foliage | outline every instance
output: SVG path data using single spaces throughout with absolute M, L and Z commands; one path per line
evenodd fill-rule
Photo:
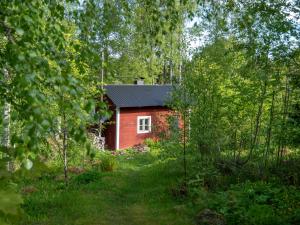
M 177 163 L 184 148 L 184 176 L 189 178 L 190 193 L 199 198 L 207 194 L 208 206 L 225 215 L 229 223 L 239 222 L 244 224 L 299 223 L 299 211 L 294 210 L 299 206 L 292 199 L 299 201 L 299 191 L 290 185 L 299 185 L 298 161 L 297 150 L 299 146 L 299 104 L 300 89 L 299 74 L 299 12 L 298 1 L 267 0 L 247 1 L 238 0 L 214 1 L 157 1 L 141 0 L 37 1 L 1 0 L 0 8 L 0 109 L 3 113 L 0 119 L 1 138 L 0 151 L 0 223 L 13 221 L 19 215 L 22 198 L 17 193 L 17 188 L 8 189 L 7 184 L 27 182 L 26 177 L 40 186 L 37 191 L 26 198 L 23 207 L 29 214 L 28 223 L 69 224 L 63 215 L 56 221 L 47 218 L 58 212 L 63 212 L 72 217 L 73 221 L 80 218 L 82 210 L 78 208 L 79 203 L 87 201 L 94 203 L 99 200 L 94 194 L 92 199 L 83 197 L 75 189 L 82 188 L 87 195 L 98 188 L 104 188 L 102 203 L 108 192 L 115 191 L 106 206 L 111 209 L 111 203 L 121 203 L 128 192 L 132 204 L 131 211 L 120 207 L 118 211 L 130 216 L 133 210 L 137 216 L 150 209 L 151 213 L 141 220 L 130 218 L 133 224 L 145 223 L 145 218 L 152 224 L 158 224 L 148 216 L 157 217 L 157 203 L 152 203 L 153 195 L 156 201 L 167 198 L 167 204 L 158 204 L 162 209 L 161 224 L 192 222 L 188 219 L 179 219 L 179 212 L 189 214 L 184 206 L 173 210 L 174 199 L 166 194 L 169 185 L 176 186 L 183 170 Z M 147 83 L 176 83 L 171 104 L 181 115 L 184 122 L 183 134 L 176 127 L 176 118 L 168 118 L 171 128 L 160 143 L 147 142 L 152 149 L 144 155 L 130 151 L 115 158 L 109 154 L 100 156 L 100 170 L 114 172 L 103 175 L 104 182 L 99 182 L 100 173 L 94 170 L 75 177 L 76 188 L 63 186 L 60 181 L 54 181 L 53 165 L 64 165 L 65 181 L 68 182 L 68 168 L 69 164 L 91 167 L 97 154 L 87 139 L 87 127 L 109 116 L 108 107 L 102 100 L 104 83 L 131 83 L 140 76 L 144 77 Z M 200 46 L 189 55 L 187 51 L 192 45 L 189 35 L 200 38 Z M 97 215 L 103 204 L 96 209 L 87 206 L 88 216 Z M 149 207 L 136 207 L 137 202 L 146 196 L 149 202 L 142 202 Z M 123 224 L 123 218 L 110 217 L 115 224 Z M 195 25 L 190 31 L 186 29 L 189 17 Z M 118 171 L 116 160 L 121 160 L 124 171 Z M 67 201 L 71 206 L 69 212 L 64 206 Z M 95 223 L 90 218 L 81 224 Z M 116 185 L 115 175 L 122 182 Z M 77 201 L 72 194 L 80 197 Z M 50 164 L 49 169 L 43 162 Z M 170 217 L 164 220 L 166 214 Z
M 91 182 L 95 182 L 100 181 L 98 180 L 102 177 L 101 176 L 99 172 L 95 170 L 91 170 L 81 174 L 74 178 L 75 183 L 82 185 L 91 183 Z
M 108 224 L 124 224 L 137 225 L 142 223 L 151 225 L 158 224 L 166 225 L 171 223 L 175 225 L 192 224 L 194 211 L 189 209 L 183 202 L 176 199 L 168 192 L 170 186 L 175 185 L 180 174 L 180 170 L 174 160 L 168 160 L 162 161 L 157 156 L 153 156 L 151 152 L 140 154 L 135 153 L 134 157 L 129 153 L 115 156 L 119 166 L 115 171 L 108 173 L 99 173 L 98 170 L 92 169 L 81 175 L 73 177 L 67 187 L 51 178 L 39 179 L 34 179 L 30 180 L 30 184 L 35 186 L 39 191 L 24 196 L 24 201 L 22 208 L 26 214 L 19 220 L 12 224 L 32 224 L 36 223 L 43 224 L 72 224 L 75 220 L 77 224 L 82 225 L 98 222 Z M 86 178 L 89 173 L 89 183 L 86 183 L 84 177 Z M 22 188 L 24 184 L 22 179 L 19 184 Z M 61 174 L 54 171 L 55 168 L 51 168 L 52 173 Z M 79 177 L 83 178 L 77 184 L 77 181 Z M 95 174 L 97 178 L 93 179 Z
M 185 1 L 161 2 L 139 0 L 131 1 L 119 1 L 94 0 L 90 1 L 85 1 L 80 5 L 81 10 L 74 12 L 74 18 L 77 22 L 80 32 L 80 38 L 89 48 L 88 54 L 90 55 L 91 59 L 90 63 L 93 69 L 94 75 L 97 78 L 100 64 L 99 60 L 104 69 L 104 81 L 107 83 L 133 83 L 134 80 L 141 77 L 145 78 L 146 83 L 168 83 L 173 78 L 180 76 L 179 68 L 183 54 L 182 50 L 184 45 L 183 38 L 185 16 L 194 6 L 194 2 Z
M 299 192 L 293 187 L 286 188 L 286 187 L 260 182 L 251 183 L 249 182 L 233 186 L 227 191 L 216 195 L 216 199 L 211 207 L 219 211 L 224 214 L 229 224 L 236 224 L 237 222 L 243 224 L 289 224 L 290 219 L 296 216 L 299 205 Z
M 21 162 L 27 170 L 33 166 L 32 162 L 45 152 L 40 151 L 50 138 L 59 136 L 58 149 L 62 138 L 59 128 L 63 127 L 64 133 L 68 133 L 69 138 L 79 142 L 85 142 L 85 126 L 87 121 L 91 121 L 89 114 L 93 108 L 93 104 L 84 82 L 87 68 L 75 50 L 80 43 L 75 36 L 76 31 L 73 23 L 65 19 L 65 9 L 64 4 L 58 1 L 47 2 L 43 1 L 1 1 L 0 6 L 1 10 L 0 19 L 0 37 L 1 42 L 0 61 L 1 84 L 0 93 L 2 97 L 0 104 L 4 117 L 0 119 L 1 137 L 1 157 L 4 165 L 9 161 L 10 165 L 14 164 L 16 170 Z M 5 144 L 2 140 L 7 139 L 10 145 Z M 59 125 L 62 120 L 64 125 Z
M 100 165 L 101 171 L 106 172 L 111 172 L 115 170 L 116 168 L 116 161 L 115 157 L 110 155 L 105 155 L 107 156 L 102 156 L 100 160 L 101 160 Z
M 153 149 L 156 145 L 158 143 L 154 140 L 150 138 L 146 138 L 148 139 L 145 139 L 144 143 L 149 147 L 151 148 L 149 149 Z

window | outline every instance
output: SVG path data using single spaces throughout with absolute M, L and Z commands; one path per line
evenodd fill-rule
M 138 116 L 137 119 L 137 133 L 150 133 L 151 131 L 151 116 Z

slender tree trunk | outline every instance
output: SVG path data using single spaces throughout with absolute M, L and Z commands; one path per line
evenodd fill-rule
M 171 39 L 170 46 L 171 50 L 170 63 L 170 81 L 171 85 L 173 82 L 173 78 L 174 80 L 173 76 L 174 76 L 173 72 L 174 74 L 173 67 L 173 33 L 171 33 Z
M 10 119 L 11 105 L 6 100 L 4 104 L 3 117 L 3 137 L 2 144 L 5 148 L 9 149 L 10 147 Z
M 11 106 L 10 104 L 6 99 L 4 103 L 3 116 L 3 132 L 2 141 L 2 145 L 6 150 L 9 156 L 11 144 L 10 141 L 10 127 L 11 123 L 10 119 L 11 111 Z M 7 165 L 7 169 L 8 171 L 13 172 L 14 170 L 14 162 L 11 160 L 10 160 Z M 7 69 L 4 69 L 4 82 L 6 82 L 7 83 L 9 79 L 9 73 Z M 10 158 L 12 158 L 11 155 Z
M 191 138 L 191 110 L 189 107 L 188 112 L 188 140 L 192 139 Z
M 237 149 L 237 153 L 234 159 L 235 159 L 236 162 L 240 157 L 241 152 L 244 147 L 246 141 L 245 141 L 243 136 L 243 132 L 241 130 L 240 134 L 240 138 L 239 145 Z
M 234 135 L 234 142 L 233 149 L 234 147 L 233 155 L 233 159 L 235 162 L 236 156 L 236 152 L 238 148 L 237 145 L 238 147 L 237 140 L 237 128 L 235 128 Z
M 66 116 L 64 111 L 63 114 L 63 131 L 62 129 L 63 135 L 63 141 L 62 139 L 63 143 L 62 143 L 64 166 L 64 177 L 65 183 L 67 186 L 68 182 L 68 158 L 67 149 L 68 151 L 67 140 L 68 136 L 66 122 Z
M 167 73 L 166 69 L 167 71 L 166 66 L 166 60 L 164 60 L 163 71 L 163 79 L 162 84 L 166 84 L 166 83 L 167 77 L 166 79 L 167 75 Z
M 267 82 L 265 81 L 262 91 L 261 98 L 258 110 L 256 117 L 255 123 L 255 127 L 253 140 L 250 152 L 250 157 L 252 156 L 254 148 L 256 147 L 258 137 L 260 126 L 260 122 L 263 109 L 263 108 L 265 97 L 267 85 Z
M 100 101 L 103 102 L 104 100 L 103 94 L 104 90 L 104 62 L 105 58 L 104 53 L 104 49 L 101 54 L 101 60 L 102 58 L 101 67 L 101 72 L 100 76 L 101 86 L 101 92 Z M 104 141 L 104 137 L 102 137 L 103 123 L 102 119 L 100 116 L 99 126 L 98 137 L 97 137 L 99 144 L 101 148 L 101 150 L 104 150 L 104 145 L 105 145 Z
M 265 168 L 267 165 L 267 163 L 269 154 L 271 138 L 272 130 L 273 121 L 274 107 L 275 91 L 273 91 L 272 95 L 272 99 L 270 111 L 270 115 L 268 128 L 267 132 L 266 143 L 266 148 L 264 156 Z
M 179 65 L 179 84 L 181 84 L 182 80 L 182 71 L 183 67 L 182 69 L 183 65 L 183 54 L 182 39 L 182 35 L 180 32 L 178 36 L 179 50 L 179 58 L 180 56 Z
M 285 135 L 286 127 L 286 120 L 288 112 L 289 100 L 289 89 L 288 78 L 286 77 L 285 93 L 283 103 L 282 116 L 281 129 L 279 142 L 278 149 L 277 158 L 277 162 L 280 163 L 283 156 L 283 153 L 286 146 L 286 133 Z
M 184 109 L 183 118 L 183 124 L 184 122 L 183 127 L 184 125 L 183 130 L 183 150 L 184 158 L 183 162 L 184 166 L 184 185 L 186 188 L 187 184 L 187 170 L 186 155 L 186 109 Z
M 179 84 L 181 84 L 182 80 L 182 61 L 180 61 L 179 68 Z
M 173 63 L 172 58 L 169 63 L 170 65 L 170 84 L 174 83 L 173 82 Z
M 150 78 L 151 76 L 152 80 L 152 83 L 154 83 L 153 81 L 154 77 L 153 79 L 152 69 L 152 59 L 153 61 L 152 57 L 154 56 L 150 55 L 148 66 L 148 74 Z M 151 54 L 153 51 L 153 47 L 151 43 L 150 46 Z
M 259 135 L 260 123 L 262 113 L 263 109 L 264 101 L 265 101 L 265 97 L 267 86 L 267 81 L 265 81 L 263 87 L 262 86 L 262 91 L 260 99 L 260 101 L 257 114 L 256 115 L 255 124 L 254 133 L 251 145 L 249 154 L 247 158 L 244 162 L 241 163 L 241 165 L 246 164 L 252 157 L 253 156 L 253 152 L 257 145 L 257 140 Z

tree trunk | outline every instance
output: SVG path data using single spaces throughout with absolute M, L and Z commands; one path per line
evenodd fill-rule
M 171 85 L 173 82 L 173 78 L 174 80 L 173 75 L 174 77 L 173 64 L 173 33 L 171 33 L 171 40 L 170 45 L 171 51 L 170 60 L 169 64 L 170 62 L 170 81 Z
M 261 98 L 260 96 L 260 101 L 257 114 L 256 115 L 255 124 L 254 133 L 251 145 L 249 154 L 247 158 L 244 162 L 238 164 L 244 165 L 245 164 L 252 158 L 254 149 L 256 148 L 257 142 L 258 137 L 260 128 L 260 122 L 263 109 L 264 102 L 265 100 L 265 96 L 267 88 L 267 81 L 265 81 L 263 86 L 262 89 Z
M 68 134 L 67 134 L 66 117 L 65 112 L 63 112 L 63 138 L 62 142 L 63 141 L 62 145 L 63 149 L 63 153 L 64 167 L 64 177 L 65 183 L 67 186 L 68 182 L 68 162 L 67 147 L 68 149 L 67 142 Z
M 3 132 L 2 141 L 2 145 L 6 150 L 11 159 L 12 158 L 9 154 L 10 148 L 11 147 L 10 140 L 10 127 L 11 123 L 10 120 L 11 110 L 11 106 L 10 104 L 6 99 L 4 103 L 3 116 Z M 7 165 L 7 170 L 11 172 L 15 171 L 14 170 L 14 162 L 11 160 L 10 160 Z M 4 69 L 4 81 L 7 83 L 9 79 L 9 73 L 7 69 Z
M 10 145 L 10 117 L 11 105 L 6 100 L 4 104 L 3 117 L 3 137 L 2 144 L 5 148 L 9 149 Z
M 104 66 L 104 59 L 105 61 L 104 49 L 101 54 L 102 63 L 101 64 L 101 73 L 100 77 L 101 85 L 101 92 L 100 101 L 103 102 L 104 100 L 103 93 L 104 95 L 104 73 L 105 75 Z M 103 142 L 104 138 L 102 137 L 103 123 L 101 116 L 100 115 L 99 128 L 97 140 L 99 145 L 97 146 L 100 146 L 101 150 L 104 150 L 104 144 Z
M 166 84 L 167 82 L 166 83 L 167 77 L 166 79 L 167 75 L 166 62 L 166 60 L 164 60 L 163 69 L 163 77 L 162 81 L 163 79 L 162 84 Z
M 275 91 L 273 91 L 272 95 L 272 99 L 270 111 L 270 116 L 268 128 L 267 132 L 266 143 L 266 150 L 264 155 L 265 167 L 267 166 L 267 162 L 270 148 L 271 137 L 272 131 L 273 118 L 274 110 L 274 103 L 275 95 Z
M 277 158 L 277 162 L 280 163 L 283 156 L 283 153 L 286 146 L 286 133 L 285 135 L 286 127 L 286 121 L 288 112 L 289 100 L 289 89 L 288 78 L 286 77 L 285 93 L 283 102 L 282 119 L 280 135 L 279 143 L 278 148 Z
M 237 140 L 237 129 L 235 126 L 235 131 L 233 133 L 233 139 L 234 137 L 233 143 L 234 141 L 232 148 L 233 146 L 234 151 L 233 149 L 233 159 L 235 162 L 236 158 L 236 152 L 238 148 L 237 145 L 238 147 Z
M 190 115 L 189 114 L 189 109 L 187 105 L 187 92 L 185 84 L 184 83 L 183 89 L 184 93 L 183 94 L 184 101 L 183 116 L 183 158 L 184 176 L 184 188 L 187 188 L 187 166 L 186 155 L 186 151 L 187 133 L 187 118 L 188 120 L 190 119 L 186 117 Z
M 186 137 L 186 109 L 184 109 L 183 116 L 183 152 L 184 160 L 183 158 L 184 174 L 184 186 L 187 187 L 187 171 L 186 154 L 186 140 L 187 142 Z

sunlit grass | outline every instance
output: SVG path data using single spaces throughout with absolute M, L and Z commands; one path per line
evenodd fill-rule
M 175 186 L 182 174 L 181 167 L 174 159 L 170 158 L 161 159 L 157 151 L 153 151 L 146 153 L 129 153 L 115 156 L 118 164 L 116 170 L 112 172 L 101 172 L 99 180 L 85 184 L 77 184 L 71 181 L 76 177 L 74 174 L 70 181 L 69 187 L 65 188 L 62 182 L 47 178 L 34 179 L 30 181 L 39 191 L 25 196 L 25 201 L 23 208 L 26 214 L 18 224 L 38 224 L 43 225 L 53 224 L 57 225 L 64 224 L 88 225 L 92 224 L 103 225 L 124 225 L 128 224 L 133 225 L 153 225 L 160 224 L 164 225 L 177 224 L 179 225 L 192 224 L 193 218 L 190 214 L 181 212 L 180 201 L 175 199 L 170 192 L 170 187 Z

